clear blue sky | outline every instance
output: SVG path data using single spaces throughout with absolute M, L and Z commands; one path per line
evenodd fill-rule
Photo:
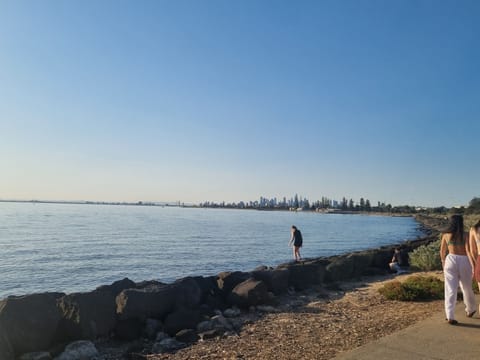
M 18 1 L 0 1 L 0 198 L 129 201 L 235 201 L 298 194 L 314 199 L 350 197 L 358 201 L 359 197 L 400 205 L 459 205 L 480 194 L 480 1 L 366 1 L 252 1 Z

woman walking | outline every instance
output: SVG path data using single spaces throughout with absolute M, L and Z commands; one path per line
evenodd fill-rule
M 445 305 L 446 319 L 450 325 L 454 325 L 459 322 L 455 319 L 455 308 L 457 297 L 458 285 L 460 284 L 464 299 L 466 316 L 471 317 L 475 314 L 476 310 L 475 300 L 472 288 L 472 271 L 473 260 L 471 257 L 469 242 L 464 230 L 463 217 L 460 215 L 451 215 L 449 227 L 442 233 L 440 253 L 445 280 Z
M 471 227 L 469 233 L 469 241 L 471 256 L 474 266 L 474 277 L 480 288 L 480 219 L 476 224 Z M 480 304 L 479 306 L 479 313 L 480 311 Z
M 303 244 L 303 240 L 301 232 L 297 228 L 296 226 L 292 225 L 291 230 L 291 238 L 289 242 L 290 247 L 291 246 L 293 245 L 293 254 L 295 261 L 301 261 L 300 248 Z

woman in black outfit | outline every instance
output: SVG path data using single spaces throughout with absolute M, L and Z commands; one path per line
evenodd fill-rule
M 301 260 L 300 249 L 303 243 L 303 239 L 300 230 L 298 230 L 296 226 L 292 225 L 291 230 L 291 238 L 289 242 L 290 247 L 291 246 L 293 245 L 293 253 L 295 261 L 299 261 Z

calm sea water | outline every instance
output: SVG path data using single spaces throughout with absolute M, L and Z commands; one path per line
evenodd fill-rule
M 414 238 L 420 234 L 416 223 L 413 218 L 305 213 L 159 207 L 116 206 L 56 204 L 0 203 L 0 297 L 46 291 L 58 291 L 67 292 L 91 290 L 98 286 L 126 277 L 136 281 L 155 279 L 166 282 L 188 275 L 211 275 L 228 270 L 250 270 L 259 265 L 275 265 L 291 259 L 291 250 L 288 246 L 291 225 L 295 224 L 302 231 L 304 239 L 303 257 L 325 256 L 390 244 Z

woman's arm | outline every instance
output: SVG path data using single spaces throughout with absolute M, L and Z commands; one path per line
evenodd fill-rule
M 478 255 L 478 248 L 476 243 L 476 239 L 475 235 L 474 230 L 472 227 L 469 232 L 469 241 L 470 251 L 471 257 L 474 265 L 476 264 L 476 260 Z
M 446 242 L 444 236 L 446 235 L 441 235 L 441 240 L 440 255 L 442 266 L 442 268 L 444 268 L 445 260 L 447 253 L 447 247 Z
M 465 245 L 467 256 L 472 267 L 472 273 L 474 270 L 475 264 L 472 250 L 470 244 L 469 234 L 468 233 L 464 233 L 464 237 Z

